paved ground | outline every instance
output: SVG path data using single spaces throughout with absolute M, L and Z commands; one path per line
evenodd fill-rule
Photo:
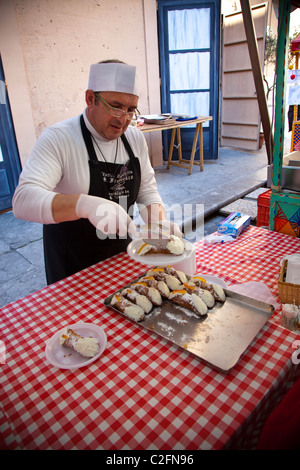
M 267 158 L 264 146 L 260 151 L 247 153 L 228 149 L 220 149 L 220 155 L 218 160 L 214 162 L 206 161 L 204 165 L 204 171 L 200 172 L 199 167 L 195 166 L 192 175 L 188 175 L 187 170 L 172 166 L 168 171 L 165 165 L 156 170 L 156 177 L 159 190 L 167 209 L 173 209 L 175 203 L 193 208 L 193 214 L 189 217 L 195 221 L 195 215 L 199 216 L 195 227 L 189 226 L 193 233 L 192 241 L 217 230 L 217 223 L 225 217 L 218 213 L 219 209 L 260 187 L 265 185 L 267 177 Z M 11 211 L 0 214 L 0 307 L 45 287 L 46 283 L 44 271 L 42 236 L 42 225 L 16 219 Z M 195 214 L 196 204 L 199 210 Z M 175 214 L 175 220 L 179 217 Z

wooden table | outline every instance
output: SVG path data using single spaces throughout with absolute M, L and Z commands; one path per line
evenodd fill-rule
M 172 123 L 158 124 L 144 124 L 138 128 L 144 133 L 158 131 L 168 130 L 172 129 L 172 131 L 168 159 L 167 169 L 169 169 L 171 165 L 189 169 L 188 175 L 192 174 L 193 165 L 196 165 L 200 166 L 200 171 L 203 171 L 203 123 L 207 121 L 212 120 L 212 116 L 200 116 L 196 119 L 187 121 L 172 121 Z M 181 137 L 180 128 L 192 124 L 196 124 L 196 125 L 193 143 L 190 160 L 182 158 L 182 154 Z M 177 138 L 178 152 L 179 158 L 179 162 L 172 161 L 173 150 L 175 142 L 175 135 Z M 194 160 L 197 146 L 198 137 L 199 135 L 199 150 L 200 158 L 199 162 Z
M 146 266 L 132 260 L 127 253 L 121 253 L 0 309 L 0 343 L 5 344 L 5 354 L 0 362 L 0 449 L 46 449 L 111 450 L 117 454 L 118 450 L 178 450 L 255 448 L 260 423 L 264 421 L 269 411 L 295 381 L 298 367 L 292 362 L 298 335 L 280 326 L 280 307 L 258 333 L 238 362 L 229 372 L 223 373 L 211 367 L 181 348 L 121 316 L 104 305 L 103 300 L 110 294 L 145 272 Z M 229 285 L 251 281 L 264 282 L 278 301 L 277 280 L 283 255 L 300 251 L 300 239 L 255 227 L 249 227 L 234 243 L 206 245 L 201 241 L 195 243 L 198 272 L 222 277 Z M 45 355 L 46 342 L 58 331 L 67 326 L 79 322 L 88 322 L 103 328 L 107 336 L 107 346 L 101 357 L 94 363 L 76 370 L 63 370 L 49 364 Z

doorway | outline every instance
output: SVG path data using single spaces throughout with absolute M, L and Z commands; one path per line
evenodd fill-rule
M 161 85 L 162 113 L 182 114 L 193 116 L 212 116 L 212 121 L 207 121 L 203 126 L 203 150 L 205 159 L 218 159 L 219 83 L 220 26 L 221 21 L 220 8 L 220 0 L 203 1 L 183 0 L 158 0 L 158 21 Z M 192 148 L 195 129 L 195 124 L 181 129 L 181 137 L 183 158 L 189 158 Z M 163 131 L 164 159 L 167 159 L 171 135 L 171 131 Z M 174 149 L 173 156 L 178 159 L 176 149 Z M 199 158 L 198 151 L 195 158 Z
M 6 87 L 4 74 L 1 57 L 0 55 L 0 212 L 6 210 L 11 209 L 12 198 L 16 187 L 18 183 L 18 179 L 21 171 L 20 161 L 19 156 L 12 119 L 10 106 Z

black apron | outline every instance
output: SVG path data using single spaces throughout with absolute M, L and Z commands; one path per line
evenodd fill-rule
M 46 276 L 48 285 L 53 283 L 85 268 L 125 250 L 130 242 L 130 238 L 120 238 L 116 235 L 110 238 L 101 239 L 101 233 L 97 232 L 95 227 L 86 218 L 78 220 L 44 225 L 43 230 L 44 252 Z M 83 136 L 87 149 L 89 157 L 90 180 L 89 195 L 101 197 L 119 203 L 126 200 L 127 213 L 132 216 L 133 206 L 138 196 L 141 178 L 140 162 L 134 155 L 125 135 L 120 136 L 130 158 L 125 165 L 98 161 L 92 141 L 91 135 L 86 126 L 81 115 L 80 122 Z

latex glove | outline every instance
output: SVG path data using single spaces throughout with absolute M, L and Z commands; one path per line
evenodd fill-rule
M 101 232 L 107 236 L 117 234 L 121 237 L 125 238 L 129 234 L 134 237 L 136 233 L 136 226 L 125 210 L 118 204 L 112 201 L 99 197 L 81 194 L 76 205 L 76 215 L 81 218 L 86 218 Z
M 147 225 L 141 226 L 141 232 L 139 232 L 139 238 L 145 238 L 145 233 L 147 238 L 161 238 L 161 236 L 164 238 L 170 238 L 171 235 L 175 235 L 177 237 L 182 238 L 183 234 L 177 224 L 166 219 L 164 219 L 157 222 L 152 222 Z
M 180 238 L 183 238 L 183 234 L 178 225 L 177 224 L 166 219 L 164 206 L 161 204 L 153 204 L 144 207 L 140 207 L 140 214 L 145 223 L 146 231 L 147 229 L 154 232 L 152 233 L 163 231 L 166 237 L 170 237 L 170 235 L 174 235 Z

